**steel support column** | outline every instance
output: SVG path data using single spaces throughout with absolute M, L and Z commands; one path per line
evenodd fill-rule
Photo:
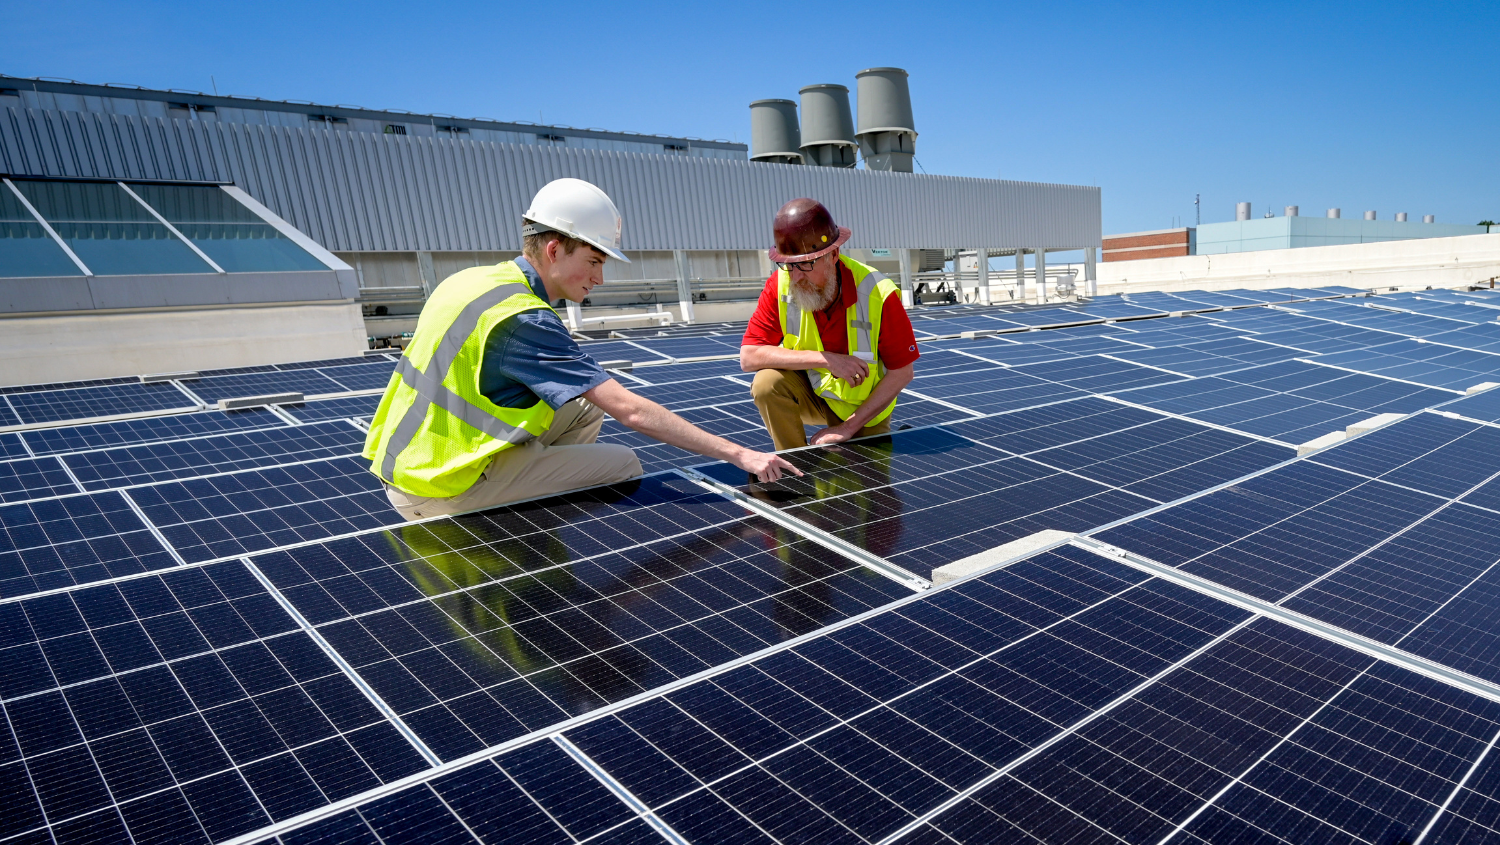
M 1096 298 L 1098 294 L 1096 259 L 1096 248 L 1092 247 L 1085 248 L 1085 272 L 1088 290 L 1090 299 Z
M 902 302 L 905 307 L 909 308 L 913 306 L 913 288 L 910 250 L 902 249 L 898 250 L 900 265 L 900 283 Z
M 1015 252 L 1016 294 L 1016 300 L 1024 304 L 1026 298 L 1025 271 L 1024 260 L 1025 250 L 1021 248 L 1017 248 Z
M 1048 301 L 1048 296 L 1046 288 L 1045 253 L 1045 248 L 1039 247 L 1035 249 L 1035 256 L 1034 260 L 1035 268 L 1035 275 L 1038 293 L 1038 297 L 1037 302 L 1040 304 Z
M 673 255 L 676 268 L 679 308 L 681 312 L 680 317 L 682 322 L 690 324 L 695 323 L 693 296 L 689 273 L 689 261 L 686 250 L 674 250 Z
M 976 250 L 976 259 L 977 281 L 978 287 L 976 300 L 983 304 L 989 304 L 991 300 L 989 282 L 988 249 L 981 248 Z

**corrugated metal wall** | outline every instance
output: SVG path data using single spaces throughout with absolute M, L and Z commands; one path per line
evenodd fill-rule
M 0 118 L 0 169 L 8 174 L 219 181 L 235 183 L 329 249 L 334 251 L 519 250 L 519 216 L 536 190 L 552 179 L 571 175 L 597 184 L 615 200 L 624 216 L 623 247 L 633 250 L 761 250 L 769 243 L 771 218 L 782 203 L 799 195 L 819 198 L 854 235 L 850 246 L 872 248 L 1078 248 L 1101 245 L 1100 190 L 1089 187 L 852 170 L 352 132 L 324 129 L 199 122 L 107 114 L 7 108 Z

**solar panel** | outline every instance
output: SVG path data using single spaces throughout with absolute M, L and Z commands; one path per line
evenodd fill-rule
M 64 466 L 54 456 L 34 459 L 24 458 L 0 462 L 0 502 L 18 502 L 80 492 L 80 488 L 73 480 Z
M 70 454 L 61 459 L 84 489 L 93 491 L 263 467 L 294 463 L 322 458 L 359 454 L 364 444 L 364 432 L 345 422 L 335 421 L 252 431 Z
M 1068 361 L 1016 366 L 1012 371 L 1090 392 L 1110 392 L 1141 386 L 1165 383 L 1180 380 L 1182 376 L 1147 367 L 1137 366 L 1126 361 L 1095 355 Z
M 392 532 L 310 546 L 255 558 L 274 584 L 441 759 L 455 759 L 888 602 L 911 591 L 856 563 L 833 555 L 682 480 L 646 480 L 633 501 L 629 485 L 399 529 Z
M 186 383 L 188 388 L 210 405 L 221 399 L 236 398 L 295 392 L 308 396 L 344 393 L 351 390 L 329 377 L 320 370 L 308 369 L 207 377 Z
M 384 390 L 389 384 L 396 365 L 394 361 L 382 361 L 319 369 L 318 372 L 337 383 L 346 391 Z
M 0 432 L 0 458 L 15 458 L 26 457 L 32 454 L 18 433 Z
M 1447 332 L 1428 336 L 1427 340 L 1432 343 L 1440 343 L 1460 348 L 1492 353 L 1500 352 L 1500 324 L 1486 323 L 1457 329 Z
M 1482 382 L 1500 380 L 1500 355 L 1458 349 L 1448 346 L 1411 340 L 1401 340 L 1371 348 L 1325 356 L 1320 361 L 1329 365 L 1439 387 L 1461 390 Z
M 0 605 L 4 620 L 3 677 L 8 792 L 0 834 L 95 840 L 131 836 L 137 841 L 226 840 L 422 770 L 422 758 L 239 562 L 231 562 Z
M 170 383 L 128 383 L 115 385 L 9 394 L 5 398 L 21 424 L 39 424 L 125 415 L 198 410 L 196 403 Z
M 401 519 L 390 506 L 382 485 L 362 458 L 339 458 L 155 484 L 131 489 L 130 496 L 170 545 L 185 561 L 196 562 L 232 556 L 399 523 Z
M 642 338 L 629 341 L 629 345 L 656 355 L 673 359 L 717 356 L 738 355 L 740 347 L 740 338 L 705 337 L 694 338 Z
M 941 429 L 926 429 L 853 442 L 834 448 L 784 453 L 806 475 L 767 485 L 747 484 L 744 472 L 723 464 L 699 469 L 721 482 L 742 487 L 756 497 L 775 504 L 788 514 L 915 573 L 924 574 L 943 564 L 1049 527 L 1081 531 L 1151 507 L 1152 501 L 1024 458 L 1012 457 Z
M 749 448 L 767 451 L 772 450 L 772 444 L 754 404 L 746 397 L 737 402 L 688 409 L 678 412 L 680 416 L 704 430 Z M 706 460 L 703 456 L 661 442 L 632 430 L 612 419 L 605 419 L 598 442 L 625 445 L 634 450 L 646 473 L 700 463 Z
M 643 366 L 633 369 L 624 382 L 628 387 L 633 379 L 656 385 L 690 381 L 726 375 L 737 375 L 743 372 L 737 359 L 721 361 L 708 361 L 683 364 Z
M 120 492 L 60 497 L 28 503 L 0 505 L 0 599 L 175 566 L 176 561 Z
M 19 435 L 35 455 L 60 454 L 84 450 L 188 438 L 225 432 L 285 426 L 285 420 L 263 407 L 225 412 L 213 411 L 168 415 L 67 427 L 29 430 Z
M 942 400 L 979 413 L 992 413 L 1036 406 L 1086 395 L 1084 391 L 1062 384 L 1019 372 L 1017 368 L 990 367 L 966 372 L 951 372 L 928 376 L 919 374 L 913 381 L 912 388 L 922 395 Z
M 339 397 L 282 406 L 278 406 L 280 410 L 303 422 L 315 422 L 324 420 L 372 417 L 377 409 L 383 394 L 369 394 L 361 396 Z
M 651 351 L 647 348 L 623 341 L 599 341 L 581 343 L 580 348 L 597 362 L 628 361 L 639 363 L 646 361 L 666 362 L 670 360 L 669 356 Z
M 287 371 L 300 369 L 321 368 L 336 368 L 340 367 L 362 365 L 374 362 L 385 363 L 391 360 L 382 355 L 367 355 L 365 356 L 336 358 L 279 364 L 274 366 L 275 370 Z

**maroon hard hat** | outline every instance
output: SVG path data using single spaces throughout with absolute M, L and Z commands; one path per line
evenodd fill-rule
M 799 198 L 787 202 L 776 214 L 773 224 L 775 246 L 767 252 L 772 262 L 797 262 L 815 260 L 844 244 L 851 236 L 851 230 L 835 224 L 828 210 L 818 201 L 808 198 Z

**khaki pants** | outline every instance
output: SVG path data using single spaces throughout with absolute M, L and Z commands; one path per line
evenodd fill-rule
M 805 371 L 795 370 L 763 369 L 756 372 L 752 387 L 752 398 L 760 413 L 777 451 L 804 446 L 807 442 L 804 424 L 819 426 L 839 425 L 842 421 L 823 399 L 815 394 Z M 863 428 L 855 435 L 859 437 L 888 433 L 890 429 L 889 417 L 878 423 Z
M 412 496 L 388 484 L 385 489 L 392 505 L 408 521 L 433 516 L 471 511 L 596 485 L 618 482 L 642 475 L 642 466 L 632 450 L 622 445 L 595 443 L 604 419 L 604 412 L 581 397 L 567 403 L 557 410 L 551 427 L 538 438 L 500 452 L 471 487 L 460 495 L 448 498 L 428 498 Z

